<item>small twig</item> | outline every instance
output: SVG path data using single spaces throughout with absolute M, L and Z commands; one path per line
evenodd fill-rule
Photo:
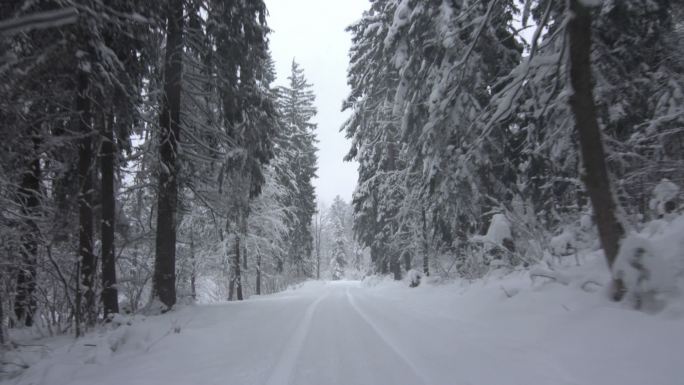
M 538 273 L 531 273 L 530 276 L 532 278 L 540 277 L 549 279 L 555 281 L 557 281 L 557 277 L 548 274 Z

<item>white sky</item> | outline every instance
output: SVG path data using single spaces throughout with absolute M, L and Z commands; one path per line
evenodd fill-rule
M 319 201 L 330 203 L 336 195 L 340 195 L 345 201 L 349 202 L 357 181 L 357 164 L 343 161 L 350 145 L 339 130 L 349 114 L 340 112 L 342 103 L 349 91 L 346 81 L 346 72 L 348 65 L 348 51 L 351 44 L 350 35 L 343 30 L 350 24 L 360 19 L 363 11 L 368 8 L 368 0 L 265 0 L 269 13 L 268 23 L 273 32 L 270 36 L 270 46 L 278 74 L 277 85 L 284 85 L 289 74 L 291 62 L 293 58 L 302 66 L 309 82 L 313 84 L 318 112 L 314 122 L 318 123 L 318 179 L 314 181 Z

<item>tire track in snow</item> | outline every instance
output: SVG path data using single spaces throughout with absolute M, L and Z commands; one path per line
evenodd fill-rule
M 265 383 L 267 385 L 278 385 L 289 384 L 293 374 L 298 359 L 310 328 L 314 313 L 318 305 L 327 297 L 329 293 L 325 293 L 307 307 L 303 319 L 285 346 L 277 363 Z
M 346 289 L 346 296 L 348 301 L 351 306 L 360 317 L 378 336 L 386 345 L 391 350 L 399 357 L 420 381 L 423 384 L 428 384 L 432 383 L 425 374 L 417 368 L 409 357 L 395 344 L 392 341 L 386 333 L 372 321 L 370 317 L 359 307 L 348 289 Z

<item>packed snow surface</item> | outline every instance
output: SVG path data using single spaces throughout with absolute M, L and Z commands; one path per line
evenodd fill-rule
M 427 281 L 412 290 L 405 283 L 376 278 L 363 281 L 311 282 L 279 294 L 219 305 L 187 306 L 161 316 L 134 318 L 115 329 L 101 331 L 57 346 L 19 377 L 6 382 L 14 384 L 70 385 L 313 384 L 472 384 L 476 385 L 517 384 L 656 385 L 681 384 L 684 377 L 683 353 L 684 349 L 684 308 L 678 303 L 653 316 L 606 300 L 599 283 L 608 276 L 600 274 L 592 285 L 586 283 L 587 272 L 605 270 L 599 257 L 576 268 L 568 267 L 562 284 L 547 278 L 533 278 L 528 270 L 491 276 L 474 283 L 437 284 Z

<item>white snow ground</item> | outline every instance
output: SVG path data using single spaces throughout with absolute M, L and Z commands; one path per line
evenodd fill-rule
M 283 293 L 237 302 L 206 306 L 187 306 L 166 315 L 133 319 L 130 325 L 95 333 L 74 342 L 54 341 L 49 353 L 8 384 L 74 385 L 309 384 L 453 384 L 494 385 L 499 384 L 680 385 L 684 382 L 684 303 L 675 301 L 659 314 L 646 314 L 609 301 L 603 293 L 582 290 L 589 273 L 604 283 L 608 273 L 599 257 L 584 258 L 581 267 L 566 266 L 561 284 L 542 278 L 531 280 L 529 270 L 503 275 L 494 274 L 478 282 L 442 285 L 424 284 L 412 290 L 403 283 L 381 280 L 334 282 L 311 282 Z M 603 290 L 592 283 L 583 288 Z

